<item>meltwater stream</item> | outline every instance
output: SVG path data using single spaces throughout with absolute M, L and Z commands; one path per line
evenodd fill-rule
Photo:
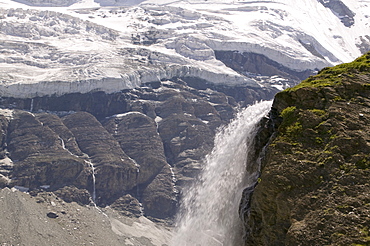
M 241 111 L 231 123 L 219 131 L 215 138 L 215 145 L 213 150 L 205 159 L 204 168 L 197 181 L 188 189 L 184 192 L 184 196 L 182 202 L 182 208 L 178 219 L 177 230 L 171 244 L 173 246 L 229 246 L 240 245 L 235 241 L 241 238 L 241 220 L 239 219 L 238 210 L 243 188 L 247 186 L 251 185 L 252 180 L 248 180 L 247 167 L 248 152 L 251 148 L 251 144 L 256 132 L 256 125 L 262 117 L 267 114 L 271 106 L 271 102 L 260 102 Z

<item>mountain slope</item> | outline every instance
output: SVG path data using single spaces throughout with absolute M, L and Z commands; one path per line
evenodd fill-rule
M 262 173 L 252 198 L 250 212 L 243 215 L 247 217 L 247 235 L 246 245 L 366 245 L 370 244 L 369 217 L 370 188 L 368 182 L 370 168 L 369 164 L 370 138 L 369 134 L 370 90 L 370 52 L 352 62 L 321 70 L 318 75 L 311 77 L 295 87 L 277 94 L 271 112 L 275 129 L 262 162 Z
M 146 220 L 145 216 L 160 222 L 172 223 L 181 195 L 181 189 L 193 181 L 202 168 L 202 160 L 212 148 L 216 129 L 229 122 L 241 107 L 246 107 L 257 100 L 270 100 L 280 90 L 295 84 L 324 67 L 351 60 L 369 49 L 368 1 L 327 1 L 305 0 L 299 5 L 292 1 L 276 0 L 272 1 L 190 0 L 186 1 L 158 0 L 96 0 L 67 1 L 53 0 L 3 0 L 0 5 L 0 128 L 2 135 L 0 142 L 0 188 L 13 188 L 29 192 L 34 196 L 45 196 L 49 194 L 68 203 L 76 202 L 90 208 L 110 206 L 123 219 Z M 126 243 L 137 245 L 162 245 L 164 241 L 144 238 L 133 229 L 135 240 Z M 112 227 L 116 235 L 125 236 L 126 227 L 112 219 Z M 7 242 L 18 244 L 11 237 Z

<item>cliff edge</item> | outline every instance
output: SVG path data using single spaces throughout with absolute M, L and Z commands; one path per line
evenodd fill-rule
M 246 220 L 246 245 L 370 245 L 370 185 L 368 181 L 370 170 L 370 52 L 350 63 L 343 64 L 330 68 L 325 68 L 316 75 L 310 77 L 297 86 L 278 93 L 273 104 L 269 123 L 273 128 L 272 136 L 261 164 L 262 172 L 252 198 L 250 211 L 242 215 Z

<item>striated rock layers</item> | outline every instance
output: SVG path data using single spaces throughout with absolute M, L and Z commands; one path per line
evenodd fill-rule
M 126 215 L 136 217 L 143 215 L 159 219 L 165 219 L 173 217 L 176 211 L 181 187 L 192 180 L 201 168 L 201 159 L 213 148 L 213 138 L 217 127 L 228 122 L 233 117 L 238 106 L 245 106 L 257 100 L 272 98 L 276 91 L 267 89 L 256 90 L 246 87 L 215 86 L 197 78 L 179 78 L 172 81 L 160 81 L 144 85 L 139 88 L 112 94 L 101 92 L 94 92 L 86 94 L 73 94 L 25 99 L 2 97 L 0 104 L 0 128 L 1 132 L 0 145 L 0 187 L 15 187 L 21 190 L 28 190 L 32 195 L 37 195 L 39 191 L 46 190 L 53 193 L 67 202 L 75 201 L 81 204 L 88 204 L 94 202 L 99 206 L 104 207 L 108 205 Z
M 250 210 L 242 215 L 246 222 L 246 234 L 245 245 L 370 245 L 370 186 L 369 182 L 370 166 L 370 52 L 353 62 L 322 70 L 318 75 L 310 77 L 297 86 L 277 94 L 274 101 L 269 122 L 265 128 L 260 128 L 266 137 L 258 142 L 266 142 L 268 135 L 272 136 L 262 161 L 262 172 L 250 203 Z

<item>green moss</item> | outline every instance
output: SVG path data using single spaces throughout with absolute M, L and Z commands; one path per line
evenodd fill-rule
M 280 115 L 283 119 L 283 120 L 279 128 L 280 134 L 281 132 L 280 139 L 280 140 L 286 142 L 290 144 L 294 143 L 293 139 L 300 135 L 303 129 L 302 125 L 299 121 L 298 123 L 299 114 L 299 110 L 294 106 L 290 107 L 288 107 L 283 110 L 280 114 Z
M 337 205 L 336 208 L 341 209 L 345 209 L 349 208 L 349 205 L 347 204 L 343 204 L 345 205 Z
M 345 236 L 345 234 L 338 232 L 336 232 L 332 234 L 331 237 L 332 238 L 337 239 L 346 237 Z
M 315 76 L 311 76 L 307 79 L 303 81 L 298 85 L 292 88 L 288 88 L 287 91 L 294 91 L 301 88 L 310 87 L 320 87 L 333 86 L 341 84 L 343 77 L 351 77 L 355 74 L 361 74 L 370 72 L 370 51 L 368 53 L 358 58 L 353 62 L 341 64 L 333 67 L 327 67 L 323 69 Z
M 309 110 L 309 111 L 320 117 L 322 117 L 326 115 L 326 111 L 318 109 L 313 109 Z
M 291 125 L 286 128 L 286 135 L 291 138 L 295 138 L 299 136 L 302 132 L 303 128 L 301 123 L 297 122 L 295 122 L 295 123 Z
M 281 128 L 284 129 L 291 125 L 295 122 L 297 121 L 298 117 L 298 112 L 295 106 L 291 106 L 293 107 L 288 107 L 283 110 L 280 115 L 283 119 L 282 123 L 281 124 Z
M 284 120 L 288 120 L 292 118 L 292 116 L 296 115 L 295 114 L 296 108 L 295 106 L 290 106 L 292 107 L 288 107 L 283 110 L 280 115 Z
M 340 96 L 336 96 L 333 100 L 337 102 L 340 101 L 345 101 L 345 99 L 344 99 Z
M 332 155 L 334 153 L 330 150 L 325 150 L 323 153 L 328 155 Z
M 364 227 L 360 227 L 359 230 L 360 236 L 361 234 L 360 240 L 366 244 L 359 244 L 362 245 L 370 245 L 370 232 L 369 227 L 365 226 Z
M 347 173 L 351 171 L 352 169 L 353 171 L 353 166 L 351 164 L 345 163 L 343 165 L 342 163 L 339 167 L 340 169 Z
M 317 137 L 316 136 L 315 141 L 317 144 L 322 144 L 323 143 L 323 139 L 321 137 Z
M 326 208 L 328 209 L 324 209 L 323 211 L 325 215 L 333 215 L 335 212 L 336 211 L 332 208 Z
M 364 227 L 360 229 L 360 233 L 364 236 L 367 237 L 370 235 L 370 231 L 368 227 L 364 226 L 366 227 Z
M 370 168 L 370 161 L 366 158 L 364 158 L 356 162 L 356 167 L 360 169 L 366 169 Z

